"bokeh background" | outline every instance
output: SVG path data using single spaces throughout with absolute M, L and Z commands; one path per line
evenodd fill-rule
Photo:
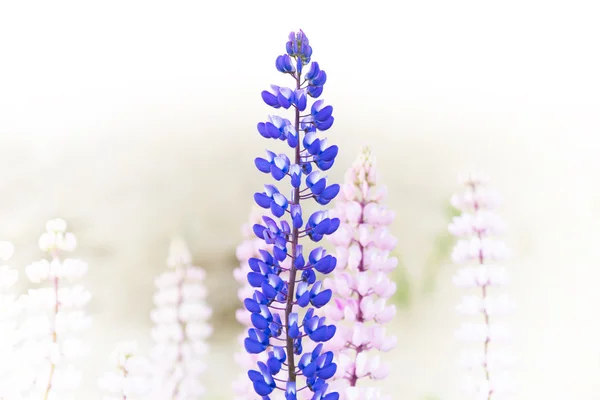
M 146 2 L 109 0 L 101 2 L 1 2 L 0 7 L 0 239 L 13 241 L 17 250 L 10 264 L 21 268 L 42 256 L 36 244 L 47 218 L 64 217 L 81 242 L 77 255 L 91 264 L 85 283 L 95 296 L 89 308 L 95 327 L 87 336 L 96 350 L 86 365 L 85 399 L 98 398 L 94 379 L 109 366 L 106 355 L 120 339 L 137 339 L 144 349 L 148 347 L 153 277 L 164 269 L 170 236 L 184 235 L 198 264 L 206 268 L 215 330 L 206 381 L 210 399 L 229 399 L 238 326 L 232 313 L 238 305 L 232 271 L 237 264 L 234 252 L 252 204 L 252 194 L 261 188 L 266 177 L 253 169 L 251 161 L 273 143 L 261 139 L 254 126 L 271 111 L 260 99 L 261 90 L 287 81 L 274 68 L 275 57 L 284 52 L 288 33 L 301 27 L 310 38 L 315 60 L 329 73 L 323 98 L 334 106 L 336 121 L 328 136 L 341 150 L 329 178 L 339 181 L 363 144 L 371 146 L 389 193 L 388 204 L 398 212 L 393 229 L 402 266 L 395 277 L 401 289 L 395 299 L 400 310 L 392 328 L 399 338 L 399 347 L 387 357 L 394 365 L 386 386 L 394 399 L 461 399 L 457 381 L 462 372 L 455 365 L 460 347 L 453 335 L 461 320 L 453 311 L 462 292 L 450 283 L 455 268 L 449 264 L 448 199 L 457 188 L 456 175 L 472 169 L 486 171 L 505 201 L 500 211 L 510 227 L 506 240 L 513 251 L 510 292 L 519 307 L 508 320 L 516 335 L 512 345 L 521 359 L 513 372 L 520 384 L 517 399 L 597 399 L 600 395 L 599 250 L 600 186 L 598 182 L 600 62 L 597 46 L 600 29 L 594 1 L 367 1 Z

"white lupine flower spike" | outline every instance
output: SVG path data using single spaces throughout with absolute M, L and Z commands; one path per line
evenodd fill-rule
M 110 355 L 113 371 L 106 373 L 98 379 L 98 386 L 104 391 L 111 395 L 105 396 L 102 400 L 137 400 L 146 399 L 151 390 L 151 383 L 150 366 L 147 359 L 138 355 L 138 347 L 136 341 L 125 341 L 118 344 L 115 349 Z
M 22 391 L 24 382 L 20 379 L 19 370 L 14 368 L 19 362 L 19 355 L 15 346 L 18 344 L 19 340 L 17 325 L 17 320 L 21 311 L 21 305 L 17 300 L 11 289 L 18 279 L 18 271 L 7 265 L 0 265 L 0 399 L 10 399 L 19 397 Z M 4 241 L 0 241 L 0 262 L 6 262 L 12 257 L 14 250 L 12 243 Z
M 476 347 L 465 348 L 461 354 L 460 363 L 468 372 L 462 389 L 472 398 L 479 400 L 501 400 L 512 394 L 512 387 L 507 370 L 514 361 L 514 356 L 506 350 L 499 351 L 499 345 L 510 339 L 510 332 L 506 325 L 497 322 L 497 318 L 513 310 L 514 304 L 506 294 L 491 295 L 491 289 L 507 284 L 506 268 L 501 264 L 510 254 L 504 243 L 496 237 L 506 230 L 503 221 L 494 211 L 499 202 L 497 194 L 487 188 L 488 178 L 483 175 L 470 174 L 460 179 L 465 188 L 464 192 L 453 196 L 450 203 L 463 213 L 454 219 L 449 226 L 449 232 L 459 238 L 453 250 L 451 257 L 453 262 L 461 266 L 453 278 L 454 284 L 472 292 L 464 295 L 457 307 L 457 312 L 469 316 L 470 320 L 462 324 L 455 334 L 459 340 L 475 343 Z
M 17 350 L 21 356 L 19 364 L 22 368 L 22 380 L 30 385 L 24 394 L 25 398 L 54 399 L 71 399 L 81 382 L 82 374 L 73 364 L 76 359 L 87 354 L 89 349 L 77 335 L 91 325 L 91 317 L 85 314 L 84 308 L 91 298 L 89 291 L 79 284 L 72 284 L 86 275 L 88 264 L 79 259 L 65 258 L 64 254 L 75 250 L 77 241 L 74 234 L 66 231 L 67 225 L 63 219 L 53 219 L 46 224 L 46 230 L 39 239 L 39 248 L 49 256 L 26 267 L 25 273 L 31 282 L 43 286 L 36 289 L 31 289 L 19 299 L 27 313 L 20 328 L 21 342 Z
M 336 247 L 338 264 L 330 278 L 325 279 L 325 285 L 333 291 L 333 300 L 326 307 L 327 317 L 338 323 L 335 337 L 325 345 L 336 354 L 338 367 L 333 386 L 339 391 L 341 400 L 371 399 L 376 400 L 391 399 L 381 393 L 380 389 L 370 386 L 366 379 L 379 380 L 386 378 L 389 372 L 389 366 L 381 362 L 378 353 L 389 351 L 396 346 L 397 338 L 386 334 L 385 324 L 395 317 L 396 305 L 388 305 L 387 300 L 396 292 L 396 284 L 387 276 L 397 265 L 397 259 L 389 255 L 396 245 L 396 240 L 388 229 L 396 214 L 381 204 L 385 197 L 386 190 L 384 186 L 379 186 L 375 161 L 369 148 L 365 148 L 348 171 L 332 216 L 340 218 L 340 228 L 329 238 Z
M 154 325 L 152 332 L 154 344 L 151 354 L 155 386 L 151 398 L 158 400 L 168 399 L 173 400 L 192 400 L 201 398 L 205 391 L 199 380 L 206 367 L 203 360 L 208 351 L 206 339 L 212 332 L 212 328 L 207 322 L 211 315 L 211 310 L 205 301 L 207 293 L 204 283 L 205 270 L 192 264 L 192 257 L 183 239 L 175 238 L 171 243 L 167 264 L 170 270 L 161 274 L 155 279 L 156 293 L 154 297 L 155 308 L 150 315 Z

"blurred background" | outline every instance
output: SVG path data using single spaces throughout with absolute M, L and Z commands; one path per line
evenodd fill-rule
M 473 169 L 487 172 L 504 200 L 500 212 L 510 227 L 506 240 L 514 254 L 509 269 L 512 280 L 508 290 L 519 306 L 508 320 L 516 335 L 512 345 L 521 359 L 513 372 L 520 385 L 517 399 L 597 399 L 600 395 L 600 326 L 597 315 L 600 249 L 597 243 L 600 206 L 599 166 L 600 93 L 599 16 L 593 2 L 482 1 L 256 2 L 150 2 L 110 1 L 96 2 L 4 2 L 0 3 L 0 238 L 17 246 L 11 265 L 20 269 L 43 256 L 36 243 L 49 218 L 63 217 L 80 240 L 77 255 L 91 264 L 85 283 L 94 296 L 89 308 L 95 326 L 87 336 L 95 348 L 86 371 L 86 398 L 96 398 L 95 378 L 109 366 L 106 355 L 120 339 L 135 339 L 148 348 L 154 276 L 164 270 L 170 236 L 184 235 L 198 264 L 208 269 L 209 303 L 214 309 L 211 366 L 206 376 L 210 399 L 229 399 L 238 326 L 232 312 L 239 306 L 232 271 L 236 267 L 235 250 L 252 205 L 252 196 L 268 179 L 253 168 L 253 159 L 274 143 L 262 139 L 254 127 L 272 111 L 260 100 L 260 91 L 288 81 L 273 67 L 276 56 L 284 53 L 288 32 L 302 28 L 312 42 L 313 57 L 329 75 L 323 98 L 334 106 L 335 124 L 327 133 L 330 142 L 340 145 L 340 154 L 328 177 L 339 182 L 362 145 L 370 145 L 378 160 L 382 180 L 389 188 L 388 205 L 398 213 L 392 228 L 402 266 L 395 277 L 401 288 L 395 298 L 399 311 L 392 328 L 400 343 L 387 359 L 394 365 L 385 385 L 394 399 L 461 399 L 457 381 L 463 372 L 455 366 L 461 345 L 453 336 L 462 319 L 453 312 L 462 292 L 450 283 L 455 267 L 449 265 L 449 197 L 458 189 L 457 174 Z

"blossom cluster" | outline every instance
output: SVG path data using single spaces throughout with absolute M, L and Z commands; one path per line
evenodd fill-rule
M 338 153 L 338 146 L 328 146 L 327 139 L 318 137 L 318 132 L 328 130 L 333 124 L 333 108 L 321 99 L 315 101 L 307 114 L 301 114 L 308 108 L 308 97 L 317 98 L 322 94 L 327 76 L 317 62 L 311 61 L 312 49 L 305 34 L 301 31 L 290 33 L 285 54 L 276 58 L 277 71 L 293 77 L 296 87 L 290 88 L 271 85 L 271 91 L 262 91 L 262 101 L 274 108 L 292 109 L 295 115 L 293 121 L 279 116 L 269 116 L 268 121 L 257 124 L 258 132 L 265 138 L 283 141 L 293 149 L 293 158 L 267 150 L 266 158 L 255 158 L 257 170 L 272 176 L 277 182 L 287 178 L 291 185 L 291 195 L 287 196 L 272 184 L 266 184 L 263 192 L 256 193 L 254 198 L 259 207 L 270 210 L 271 216 L 263 216 L 261 222 L 253 226 L 253 233 L 272 249 L 258 249 L 260 256 L 249 258 L 247 280 L 255 292 L 244 300 L 244 306 L 249 312 L 252 325 L 244 342 L 246 351 L 252 354 L 267 352 L 267 361 L 257 361 L 258 369 L 251 369 L 248 374 L 256 393 L 267 400 L 276 389 L 285 392 L 285 400 L 296 400 L 302 391 L 312 392 L 312 399 L 336 400 L 340 396 L 335 392 L 330 393 L 327 381 L 335 374 L 337 366 L 333 361 L 333 352 L 324 350 L 322 345 L 334 336 L 337 327 L 327 324 L 324 317 L 317 315 L 315 310 L 321 308 L 331 299 L 332 290 L 323 288 L 322 281 L 317 279 L 317 273 L 327 274 L 333 271 L 337 260 L 320 246 L 306 252 L 299 239 L 304 238 L 317 242 L 336 231 L 341 220 L 329 217 L 326 210 L 317 210 L 304 221 L 302 201 L 312 199 L 319 205 L 327 205 L 338 194 L 340 187 L 336 184 L 329 185 L 320 172 L 331 168 Z M 306 338 L 318 344 L 309 351 L 305 348 Z M 302 70 L 310 64 L 304 75 Z M 305 382 L 298 382 L 301 375 Z
M 76 366 L 77 360 L 89 354 L 89 348 L 80 337 L 82 332 L 91 326 L 91 317 L 85 313 L 85 307 L 91 298 L 90 292 L 82 285 L 73 283 L 82 279 L 87 272 L 88 267 L 87 263 L 79 259 L 64 257 L 64 254 L 76 250 L 77 242 L 75 235 L 67 230 L 67 223 L 61 219 L 53 219 L 46 224 L 46 230 L 39 239 L 39 248 L 49 256 L 27 266 L 25 272 L 31 283 L 43 285 L 36 289 L 29 289 L 27 295 L 21 297 L 26 313 L 20 329 L 21 339 L 21 358 L 28 367 L 28 377 L 32 384 L 30 396 L 40 395 L 44 399 L 70 399 L 82 382 L 82 373 Z
M 200 398 L 205 392 L 199 378 L 206 368 L 203 358 L 208 351 L 206 339 L 213 331 L 207 321 L 212 312 L 206 303 L 207 292 L 204 283 L 206 273 L 202 268 L 193 265 L 191 255 L 183 239 L 176 238 L 172 241 L 167 262 L 170 271 L 163 272 L 155 280 L 157 291 L 154 297 L 156 308 L 152 310 L 151 316 L 154 326 L 151 333 L 154 340 L 154 346 L 150 355 L 153 367 L 153 399 L 191 400 Z
M 17 318 L 20 312 L 20 304 L 11 289 L 18 279 L 18 274 L 17 270 L 12 268 L 8 265 L 0 265 L 0 365 L 0 399 L 11 397 L 16 397 L 19 393 L 19 385 L 14 384 L 19 378 L 14 363 L 18 358 L 15 347 L 19 340 L 18 335 Z M 14 252 L 14 247 L 11 242 L 0 241 L 0 262 L 5 262 L 11 259 Z
M 98 386 L 110 395 L 104 396 L 103 400 L 125 400 L 146 399 L 150 392 L 151 384 L 150 366 L 148 360 L 144 357 L 138 355 L 138 346 L 136 341 L 125 341 L 117 344 L 116 348 L 109 356 L 113 370 L 106 373 L 98 379 Z
M 389 366 L 380 362 L 378 352 L 391 350 L 396 346 L 397 338 L 387 334 L 384 325 L 394 317 L 396 310 L 395 305 L 385 303 L 396 292 L 396 284 L 387 276 L 397 265 L 397 259 L 389 256 L 397 242 L 388 229 L 396 214 L 383 205 L 386 192 L 385 187 L 377 185 L 378 176 L 374 159 L 369 148 L 365 148 L 347 172 L 334 212 L 341 221 L 339 229 L 329 238 L 336 247 L 338 264 L 333 276 L 325 281 L 326 286 L 332 288 L 335 297 L 327 307 L 327 315 L 333 321 L 338 322 L 336 335 L 327 346 L 335 352 L 339 367 L 336 376 L 336 389 L 340 390 L 342 399 L 390 399 L 381 395 L 379 389 L 368 385 L 357 386 L 358 381 L 364 378 L 379 380 L 385 378 L 389 372 Z
M 451 257 L 454 263 L 462 266 L 453 277 L 454 284 L 469 291 L 457 306 L 458 312 L 471 318 L 479 316 L 479 321 L 470 320 L 462 325 L 456 333 L 458 339 L 478 345 L 464 349 L 461 355 L 461 363 L 468 371 L 463 387 L 466 393 L 478 400 L 502 399 L 510 394 L 513 386 L 507 372 L 508 368 L 514 361 L 514 356 L 506 349 L 499 350 L 496 346 L 510 337 L 510 333 L 505 325 L 497 321 L 496 317 L 510 312 L 515 305 L 506 294 L 492 295 L 490 289 L 502 286 L 508 283 L 506 269 L 501 263 L 509 256 L 508 247 L 496 237 L 505 231 L 505 226 L 502 220 L 495 212 L 499 199 L 496 193 L 487 187 L 489 178 L 479 174 L 470 174 L 459 179 L 465 188 L 464 192 L 454 195 L 451 201 L 452 205 L 461 211 L 461 215 L 453 218 L 448 230 L 459 238 L 453 250 Z

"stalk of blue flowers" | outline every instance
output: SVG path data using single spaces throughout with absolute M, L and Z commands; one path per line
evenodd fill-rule
M 267 150 L 267 158 L 256 158 L 255 164 L 259 171 L 270 174 L 277 182 L 289 176 L 293 190 L 289 200 L 273 185 L 265 185 L 265 191 L 254 195 L 255 203 L 271 212 L 277 220 L 267 216 L 263 217 L 264 225 L 256 224 L 253 228 L 254 233 L 272 247 L 272 252 L 262 250 L 260 258 L 252 258 L 247 262 L 251 270 L 248 274 L 248 281 L 256 290 L 252 298 L 247 298 L 243 303 L 251 314 L 252 326 L 245 341 L 246 350 L 251 353 L 259 353 L 270 350 L 266 362 L 257 362 L 259 370 L 251 370 L 248 374 L 258 395 L 267 400 L 275 388 L 284 391 L 286 400 L 296 400 L 298 393 L 307 389 L 312 393 L 312 400 L 336 400 L 340 396 L 336 393 L 328 393 L 327 379 L 331 378 L 336 370 L 332 352 L 324 352 L 322 343 L 331 339 L 335 333 L 335 326 L 325 324 L 325 318 L 314 314 L 315 308 L 322 308 L 331 298 L 331 289 L 323 290 L 321 281 L 317 281 L 315 271 L 326 274 L 335 269 L 336 259 L 320 247 L 312 250 L 305 261 L 299 238 L 307 237 L 316 242 L 336 231 L 340 222 L 338 218 L 328 218 L 326 211 L 317 211 L 309 217 L 304 227 L 300 202 L 313 198 L 318 204 L 326 205 L 338 194 L 340 187 L 336 184 L 327 186 L 327 181 L 314 168 L 324 171 L 332 167 L 338 151 L 337 146 L 327 146 L 327 139 L 317 138 L 317 132 L 329 129 L 333 123 L 333 107 L 324 105 L 324 100 L 316 100 L 310 108 L 310 114 L 300 115 L 308 106 L 308 97 L 316 98 L 321 95 L 327 76 L 314 61 L 302 80 L 302 68 L 310 63 L 312 50 L 303 31 L 292 33 L 286 46 L 287 53 L 276 58 L 276 68 L 295 79 L 295 89 L 271 85 L 272 91 L 262 91 L 262 101 L 274 108 L 294 109 L 294 122 L 278 116 L 270 116 L 267 122 L 258 123 L 257 130 L 264 138 L 284 140 L 294 151 L 293 163 L 286 154 L 277 154 Z M 303 353 L 302 341 L 305 337 L 319 344 L 311 351 Z M 294 307 L 309 307 L 301 321 Z M 306 385 L 298 389 L 296 382 L 299 375 L 306 377 Z M 281 371 L 287 372 L 287 378 L 274 377 Z M 289 267 L 283 267 L 281 263 L 288 257 L 290 261 Z M 272 344 L 271 339 L 281 342 L 282 346 Z M 278 386 L 276 382 L 286 383 L 285 388 Z M 280 218 L 290 215 L 291 222 Z M 306 187 L 302 189 L 303 175 Z M 301 271 L 301 280 L 295 277 Z M 287 280 L 281 278 L 287 274 Z

